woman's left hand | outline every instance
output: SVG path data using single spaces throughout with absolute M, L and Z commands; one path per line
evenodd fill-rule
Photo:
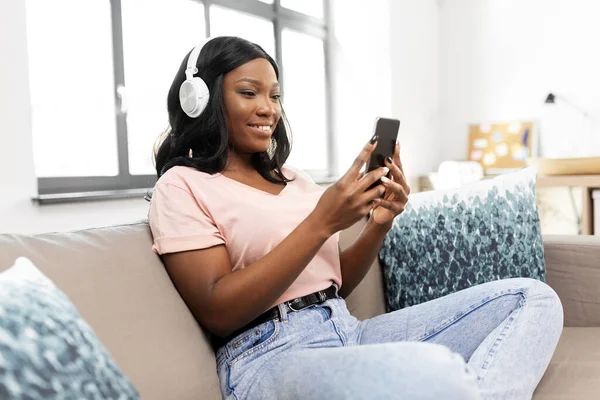
M 390 225 L 396 216 L 402 213 L 408 200 L 408 196 L 410 193 L 410 188 L 405 177 L 401 160 L 400 159 L 400 148 L 398 143 L 396 143 L 393 160 L 388 157 L 384 163 L 390 170 L 392 180 L 385 177 L 381 178 L 382 184 L 387 188 L 383 198 L 376 198 L 374 201 L 375 204 L 370 218 L 378 225 Z

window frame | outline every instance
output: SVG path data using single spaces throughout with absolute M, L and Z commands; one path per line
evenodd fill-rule
M 37 177 L 38 195 L 34 200 L 42 204 L 120 198 L 142 197 L 156 182 L 156 175 L 131 175 L 129 168 L 127 113 L 121 110 L 122 100 L 119 93 L 119 87 L 126 87 L 124 66 L 121 0 L 110 0 L 112 27 L 113 64 L 114 84 L 115 118 L 117 137 L 118 165 L 118 176 L 48 177 Z M 326 106 L 327 158 L 327 170 L 306 170 L 319 183 L 332 182 L 338 175 L 335 145 L 333 105 L 333 83 L 331 78 L 332 60 L 331 52 L 333 40 L 331 25 L 331 7 L 330 0 L 324 0 L 324 20 L 281 7 L 281 0 L 273 0 L 273 5 L 256 0 L 188 0 L 204 4 L 205 34 L 208 38 L 211 34 L 211 25 L 210 18 L 211 6 L 215 5 L 272 21 L 275 41 L 276 60 L 280 68 L 280 80 L 285 91 L 285 66 L 282 62 L 282 30 L 288 29 L 309 35 L 323 40 L 324 49 Z

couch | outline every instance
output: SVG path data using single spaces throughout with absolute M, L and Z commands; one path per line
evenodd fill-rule
M 151 251 L 151 236 L 147 223 L 142 221 L 136 223 L 70 232 L 33 235 L 0 234 L 0 271 L 10 267 L 18 256 L 27 256 L 60 288 L 67 294 L 107 348 L 117 363 L 138 389 L 143 399 L 171 400 L 182 399 L 219 399 L 220 395 L 214 356 L 207 335 L 198 325 L 171 282 L 158 256 Z M 600 392 L 600 237 L 586 236 L 548 236 L 544 238 L 548 282 L 556 291 L 562 300 L 565 313 L 565 329 L 550 366 L 535 393 L 534 399 L 597 399 Z M 368 275 L 347 299 L 350 311 L 361 320 L 385 312 L 382 277 L 379 265 L 376 260 Z M 365 222 L 360 222 L 341 234 L 341 245 L 344 249 L 361 230 Z

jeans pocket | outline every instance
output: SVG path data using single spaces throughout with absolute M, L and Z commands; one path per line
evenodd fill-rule
M 277 320 L 272 320 L 263 323 L 252 328 L 232 339 L 228 345 L 231 357 L 228 363 L 231 366 L 237 363 L 241 360 L 253 354 L 259 355 L 259 351 L 267 348 L 267 346 L 275 340 L 280 330 L 280 322 Z

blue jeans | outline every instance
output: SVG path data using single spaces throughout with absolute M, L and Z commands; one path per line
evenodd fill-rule
M 486 283 L 418 305 L 372 318 L 361 322 L 350 314 L 343 299 L 336 298 L 294 313 L 282 313 L 282 320 L 268 321 L 237 336 L 217 351 L 217 368 L 224 399 L 507 399 L 513 400 L 530 399 L 549 363 L 562 331 L 563 319 L 562 306 L 556 294 L 548 285 L 533 279 L 519 278 Z

